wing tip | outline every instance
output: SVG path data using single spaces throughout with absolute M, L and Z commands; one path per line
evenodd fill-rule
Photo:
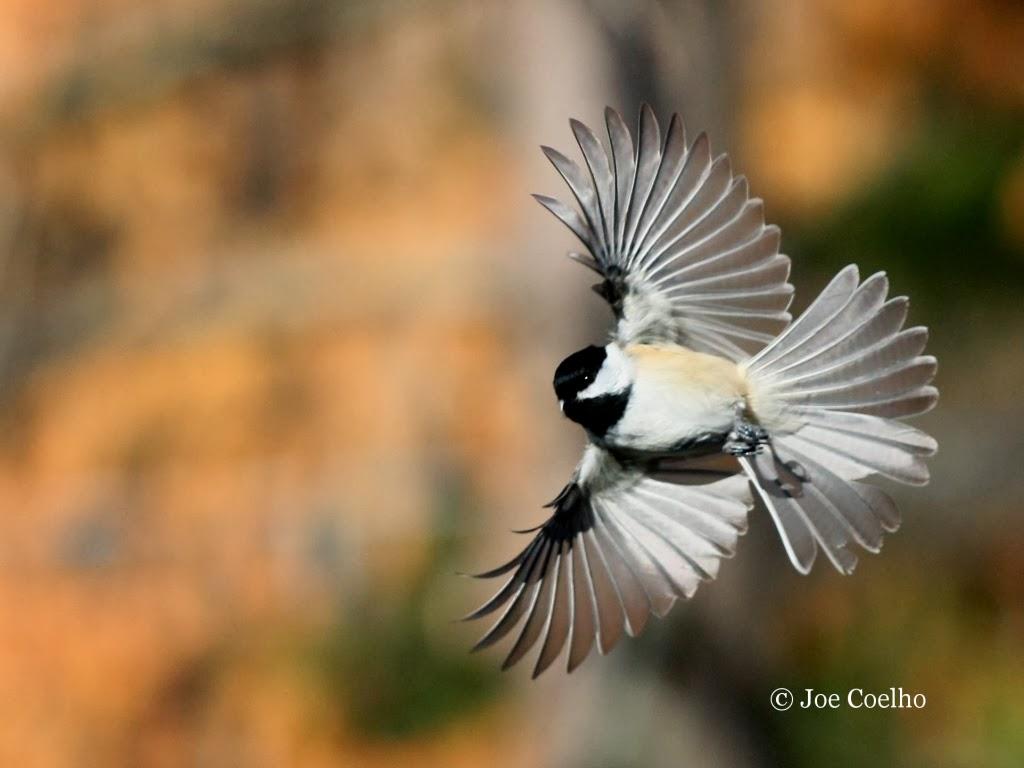
M 859 266 L 855 263 L 850 263 L 840 270 L 833 279 L 833 281 L 852 279 L 855 286 L 860 281 L 860 271 Z
M 605 125 L 611 133 L 612 124 L 618 130 L 624 131 L 626 135 L 629 135 L 629 129 L 622 114 L 612 106 L 608 105 L 604 110 Z
M 571 131 L 580 143 L 582 148 L 581 135 L 585 140 L 595 142 L 600 147 L 600 142 L 592 129 L 580 120 L 575 118 L 570 118 L 569 123 Z
M 548 145 L 539 145 L 542 152 L 550 161 L 554 163 L 557 161 L 568 161 L 568 158 L 558 150 Z

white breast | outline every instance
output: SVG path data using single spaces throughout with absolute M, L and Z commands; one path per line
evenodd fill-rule
M 689 440 L 710 434 L 724 434 L 732 428 L 737 404 L 742 402 L 745 389 L 742 378 L 735 365 L 728 360 L 674 346 L 634 345 L 627 350 L 635 365 L 635 375 L 628 405 L 622 418 L 605 437 L 610 444 L 640 450 L 665 450 Z

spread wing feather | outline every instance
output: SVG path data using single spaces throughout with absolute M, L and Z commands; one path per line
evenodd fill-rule
M 589 252 L 570 255 L 605 278 L 595 289 L 610 302 L 617 319 L 615 336 L 620 342 L 669 341 L 741 361 L 761 349 L 791 321 L 787 309 L 792 297 L 788 257 L 779 254 L 779 229 L 765 224 L 762 201 L 750 197 L 746 179 L 734 176 L 727 155 L 713 157 L 707 137 L 703 133 L 687 148 L 685 129 L 677 114 L 672 117 L 664 141 L 654 114 L 646 104 L 641 110 L 636 145 L 620 114 L 609 108 L 605 113 L 610 150 L 584 125 L 575 119 L 569 122 L 584 159 L 582 168 L 558 151 L 544 146 L 545 154 L 568 185 L 580 211 L 548 196 L 534 197 L 570 229 Z
M 624 634 L 639 635 L 652 615 L 663 617 L 679 598 L 691 597 L 701 582 L 716 577 L 721 558 L 732 556 L 751 503 L 749 487 L 743 476 L 732 476 L 699 485 L 687 485 L 648 475 L 640 468 L 629 468 L 596 446 L 589 446 L 573 480 L 552 504 L 555 513 L 539 528 L 531 542 L 508 563 L 479 576 L 508 578 L 492 598 L 465 618 L 476 619 L 500 612 L 499 616 L 473 649 L 488 647 L 517 630 L 516 638 L 502 666 L 506 669 L 521 660 L 535 645 L 540 644 L 533 676 L 540 674 L 568 647 L 567 668 L 572 672 L 596 646 L 601 654 L 610 652 Z M 670 475 L 681 481 L 686 474 L 685 468 L 675 468 Z

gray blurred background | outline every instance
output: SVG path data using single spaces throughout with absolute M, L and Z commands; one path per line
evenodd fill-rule
M 656 766 L 1024 766 L 1024 482 L 1021 472 L 1024 365 L 1024 7 L 1017 3 L 911 0 L 730 2 L 251 0 L 4 0 L 0 20 L 0 765 L 29 766 L 530 766 L 617 768 Z M 718 580 L 635 640 L 567 675 L 556 669 L 530 684 L 526 668 L 499 674 L 500 653 L 465 654 L 482 627 L 452 623 L 491 588 L 452 575 L 493 565 L 523 544 L 509 529 L 534 525 L 575 464 L 583 435 L 559 416 L 549 377 L 562 356 L 603 335 L 608 311 L 588 290 L 591 276 L 562 257 L 576 243 L 527 193 L 563 193 L 537 144 L 571 149 L 570 115 L 596 126 L 607 103 L 633 118 L 644 100 L 665 120 L 679 110 L 692 136 L 704 129 L 763 198 L 793 260 L 798 311 L 844 263 L 888 271 L 896 292 L 912 296 L 911 322 L 930 325 L 942 402 L 917 424 L 941 440 L 928 489 L 892 489 L 904 512 L 904 528 L 846 579 L 821 562 L 808 578 L 794 573 L 763 510 Z M 775 688 L 906 690 L 926 694 L 925 710 L 772 711 L 767 696 Z

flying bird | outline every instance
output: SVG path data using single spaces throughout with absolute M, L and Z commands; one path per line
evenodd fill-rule
M 855 570 L 858 547 L 876 553 L 901 519 L 891 498 L 871 482 L 880 477 L 918 486 L 929 481 L 925 459 L 938 449 L 935 439 L 899 420 L 929 411 L 937 401 L 935 357 L 923 355 L 928 333 L 925 327 L 902 328 L 909 308 L 906 297 L 888 298 L 889 284 L 884 272 L 861 280 L 856 265 L 844 267 L 795 321 L 787 311 L 793 297 L 789 258 L 780 253 L 780 229 L 765 223 L 762 200 L 750 196 L 745 177 L 734 176 L 727 155 L 714 156 L 705 133 L 688 145 L 682 121 L 674 115 L 664 136 L 650 107 L 642 106 L 635 141 L 618 111 L 605 110 L 609 150 L 582 122 L 569 121 L 584 160 L 583 168 L 552 148 L 541 148 L 570 189 L 578 209 L 541 194 L 534 197 L 578 237 L 586 251 L 569 255 L 601 277 L 593 289 L 609 303 L 616 320 L 607 342 L 572 353 L 559 364 L 552 383 L 563 414 L 586 430 L 587 444 L 571 480 L 549 505 L 553 512 L 514 559 L 478 577 L 506 579 L 493 598 L 464 618 L 497 617 L 473 650 L 489 646 L 518 629 L 502 668 L 515 664 L 540 642 L 533 677 L 547 669 L 567 646 L 567 671 L 575 669 L 594 649 L 607 654 L 624 635 L 640 635 L 651 616 L 663 617 L 679 598 L 691 598 L 700 583 L 716 577 L 722 559 L 732 556 L 756 496 L 771 516 L 792 566 L 806 575 L 820 552 L 844 575 Z

